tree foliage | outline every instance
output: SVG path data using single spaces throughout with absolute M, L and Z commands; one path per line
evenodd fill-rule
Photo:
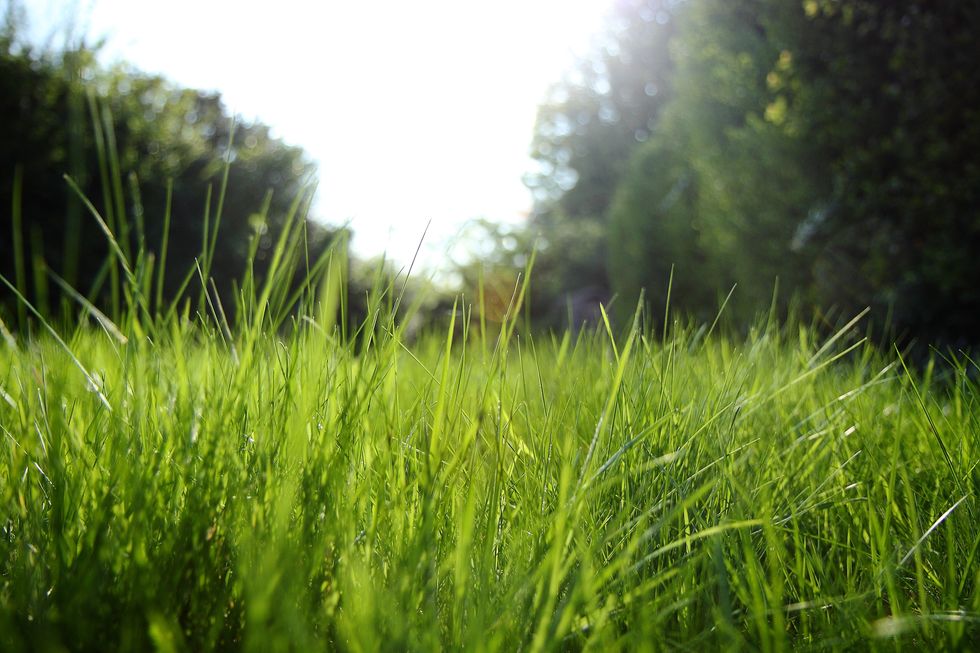
M 611 291 L 605 264 L 607 253 L 606 217 L 616 189 L 628 169 L 631 155 L 638 145 L 648 140 L 670 95 L 671 62 L 666 53 L 673 27 L 670 17 L 671 2 L 664 0 L 622 0 L 616 3 L 607 18 L 608 30 L 596 38 L 594 56 L 583 60 L 550 90 L 546 102 L 540 107 L 532 148 L 535 170 L 525 178 L 537 201 L 530 230 L 538 237 L 540 251 L 536 268 L 537 316 L 552 324 L 561 322 L 569 304 L 578 304 L 578 297 L 602 297 L 608 300 Z
M 777 278 L 784 303 L 793 294 L 812 308 L 852 313 L 870 304 L 882 318 L 891 311 L 894 326 L 910 335 L 953 341 L 973 337 L 980 313 L 980 274 L 972 258 L 980 249 L 980 171 L 975 153 L 980 145 L 980 72 L 973 61 L 980 14 L 974 3 L 888 2 L 881 0 L 702 0 L 679 3 L 617 3 L 604 43 L 580 68 L 605 72 L 611 47 L 633 72 L 614 79 L 656 79 L 666 93 L 640 99 L 639 105 L 616 104 L 615 120 L 578 120 L 585 107 L 602 107 L 618 96 L 599 75 L 569 89 L 567 81 L 556 101 L 543 105 L 533 151 L 553 178 L 552 185 L 531 179 L 544 212 L 556 206 L 569 215 L 587 215 L 607 226 L 606 261 L 613 289 L 629 300 L 646 286 L 655 305 L 665 301 L 665 280 L 672 264 L 677 266 L 675 298 L 692 313 L 711 313 L 718 293 L 737 283 L 737 295 L 748 316 L 770 300 Z M 660 8 L 667 22 L 660 31 L 617 31 L 617 15 L 630 14 L 633 25 Z M 646 122 L 650 138 L 635 140 L 637 120 Z

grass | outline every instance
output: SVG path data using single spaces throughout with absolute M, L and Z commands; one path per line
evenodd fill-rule
M 851 649 L 968 649 L 980 643 L 978 489 L 980 446 L 975 365 L 964 356 L 911 372 L 896 353 L 880 352 L 849 329 L 824 342 L 802 325 L 761 326 L 742 339 L 676 324 L 667 337 L 636 325 L 616 341 L 606 328 L 533 339 L 514 321 L 491 333 L 461 305 L 450 329 L 409 343 L 393 316 L 394 290 L 378 285 L 366 325 L 345 337 L 330 312 L 338 309 L 328 290 L 272 325 L 268 292 L 253 291 L 252 321 L 230 328 L 219 310 L 193 318 L 177 310 L 150 320 L 133 292 L 131 314 L 117 325 L 102 317 L 0 345 L 0 507 L 0 643 L 4 650 L 474 650 Z M 320 288 L 338 286 L 324 264 Z

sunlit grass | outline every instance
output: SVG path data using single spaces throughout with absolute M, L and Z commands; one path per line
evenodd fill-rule
M 0 507 L 0 641 L 4 650 L 129 649 L 568 650 L 859 648 L 964 649 L 980 638 L 977 483 L 980 449 L 975 365 L 964 357 L 908 372 L 896 353 L 880 352 L 847 329 L 827 347 L 806 325 L 763 326 L 740 338 L 675 324 L 667 338 L 636 325 L 614 341 L 612 328 L 532 338 L 513 320 L 490 332 L 462 300 L 450 329 L 409 342 L 392 315 L 399 290 L 378 283 L 365 326 L 343 335 L 332 258 L 318 268 L 315 296 L 271 317 L 276 288 L 254 289 L 238 326 L 228 326 L 217 307 L 194 318 L 178 309 L 151 319 L 132 292 L 132 315 L 109 328 L 104 315 L 55 336 L 46 332 L 0 344 Z

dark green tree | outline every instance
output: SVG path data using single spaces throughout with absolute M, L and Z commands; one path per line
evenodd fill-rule
M 782 14 L 769 32 L 781 49 L 791 53 L 793 62 L 783 81 L 788 121 L 800 123 L 810 157 L 827 163 L 819 172 L 825 181 L 809 220 L 799 226 L 798 239 L 813 252 L 816 297 L 824 304 L 835 303 L 852 310 L 864 305 L 893 309 L 896 327 L 928 340 L 975 341 L 980 312 L 980 270 L 973 261 L 980 250 L 980 165 L 976 156 L 980 143 L 980 70 L 976 65 L 975 35 L 980 27 L 980 8 L 974 3 L 818 1 L 809 0 Z
M 828 183 L 820 171 L 826 165 L 819 152 L 810 151 L 808 140 L 812 137 L 788 110 L 778 81 L 792 65 L 793 54 L 769 36 L 771 22 L 780 19 L 778 4 L 755 0 L 737 0 L 733 2 L 701 2 L 687 6 L 678 19 L 678 33 L 672 48 L 676 69 L 675 94 L 661 131 L 669 131 L 700 181 L 694 212 L 701 247 L 717 274 L 713 279 L 724 289 L 738 283 L 736 307 L 743 307 L 742 317 L 749 318 L 769 302 L 778 279 L 782 288 L 803 293 L 810 283 L 809 253 L 797 240 L 799 226 L 819 208 Z M 633 179 L 633 184 L 657 184 L 651 179 Z
M 697 174 L 683 150 L 659 129 L 654 136 L 638 150 L 609 211 L 609 253 L 608 266 L 611 283 L 622 299 L 616 311 L 620 319 L 628 318 L 642 292 L 653 319 L 660 319 L 667 305 L 669 291 L 671 308 L 707 319 L 722 277 L 704 248 L 698 213 L 699 186 Z
M 766 305 L 777 276 L 785 299 L 793 292 L 814 308 L 854 313 L 870 304 L 882 318 L 891 311 L 895 328 L 931 340 L 960 341 L 974 339 L 980 307 L 980 272 L 971 262 L 980 248 L 980 178 L 975 153 L 980 142 L 980 72 L 974 64 L 973 36 L 980 25 L 980 10 L 972 3 L 893 2 L 846 0 L 703 0 L 678 7 L 672 44 L 672 96 L 659 121 L 655 136 L 676 144 L 668 153 L 645 148 L 624 180 L 613 216 L 614 240 L 609 247 L 617 289 L 627 294 L 660 284 L 667 257 L 683 259 L 693 229 L 700 252 L 717 275 L 704 277 L 726 285 L 737 281 L 744 317 Z M 667 226 L 677 215 L 664 215 L 650 208 L 671 189 L 672 164 L 679 157 L 698 184 L 689 203 L 691 230 L 674 231 Z M 643 261 L 659 260 L 643 284 Z

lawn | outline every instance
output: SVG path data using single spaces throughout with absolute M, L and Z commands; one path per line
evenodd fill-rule
M 77 324 L 50 324 L 34 315 L 30 334 L 0 340 L 0 649 L 45 650 L 650 650 L 785 649 L 962 650 L 980 645 L 980 506 L 980 408 L 976 366 L 965 354 L 938 352 L 933 362 L 907 366 L 899 351 L 866 341 L 860 319 L 829 335 L 793 319 L 779 323 L 764 315 L 748 334 L 668 318 L 670 330 L 635 324 L 532 336 L 519 317 L 488 325 L 465 299 L 442 331 L 410 337 L 394 315 L 400 288 L 377 285 L 361 328 L 343 329 L 332 263 L 325 263 L 315 292 L 291 300 L 285 290 L 246 284 L 237 322 L 229 325 L 222 307 L 202 295 L 198 310 L 149 311 L 131 269 L 128 314 L 112 322 L 81 299 Z

